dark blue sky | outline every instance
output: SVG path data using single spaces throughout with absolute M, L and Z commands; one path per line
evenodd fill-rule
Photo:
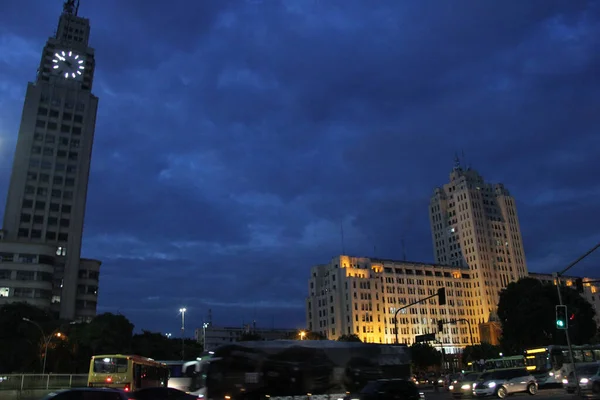
M 598 2 L 571 0 L 494 1 L 240 0 L 174 0 L 169 2 L 141 0 L 81 0 L 80 14 L 92 20 L 91 44 L 96 50 L 97 67 L 93 92 L 100 98 L 84 243 L 84 256 L 103 259 L 99 311 L 123 312 L 138 328 L 177 332 L 179 306 L 188 307 L 187 328 L 198 327 L 210 307 L 215 324 L 237 325 L 255 317 L 260 326 L 302 327 L 309 268 L 341 252 L 340 224 L 343 220 L 347 253 L 401 259 L 403 237 L 408 259 L 429 262 L 433 259 L 427 208 L 431 190 L 447 181 L 455 151 L 464 150 L 468 162 L 490 181 L 503 182 L 516 197 L 529 269 L 533 271 L 557 271 L 599 241 L 600 87 L 600 8 Z M 62 0 L 0 0 L 0 200 L 5 197 L 27 80 L 34 80 L 44 42 L 55 31 Z M 573 272 L 599 275 L 600 255 L 594 255 Z

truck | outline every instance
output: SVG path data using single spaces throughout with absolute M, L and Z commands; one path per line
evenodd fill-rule
M 302 396 L 310 396 L 315 400 L 321 398 L 342 399 L 349 393 L 357 392 L 369 382 L 381 379 L 411 379 L 411 363 L 410 350 L 404 345 L 377 344 L 353 342 L 294 340 L 278 340 L 276 341 L 255 341 L 241 342 L 216 348 L 209 357 L 204 357 L 198 364 L 198 371 L 195 375 L 190 392 L 201 398 L 212 399 L 241 400 L 276 399 L 285 397 Z

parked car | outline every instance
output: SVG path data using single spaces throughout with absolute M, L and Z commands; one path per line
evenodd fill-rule
M 108 388 L 73 388 L 54 392 L 53 392 L 44 397 L 44 400 L 132 400 L 131 394 L 118 389 Z

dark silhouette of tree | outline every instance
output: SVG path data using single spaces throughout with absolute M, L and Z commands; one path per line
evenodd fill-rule
M 252 332 L 245 332 L 239 337 L 238 341 L 261 341 L 265 339 L 260 335 L 256 333 Z
M 24 321 L 23 318 L 27 318 L 39 324 L 45 335 L 50 334 L 55 328 L 56 320 L 48 313 L 43 310 L 25 303 L 13 303 L 4 305 L 0 309 L 0 373 L 27 372 L 41 372 L 44 347 L 42 332 L 34 324 Z
M 288 335 L 288 339 L 293 340 L 328 340 L 325 336 L 318 332 L 316 332 L 305 330 L 299 330 L 292 332 Z M 304 335 L 301 334 L 303 333 Z
M 354 334 L 343 334 L 345 335 L 341 335 L 337 340 L 337 341 L 344 342 L 362 342 L 358 335 Z
M 442 357 L 441 352 L 437 350 L 429 344 L 421 343 L 416 343 L 410 346 L 412 362 L 415 370 L 424 371 L 433 366 L 437 366 L 441 365 Z
M 462 354 L 462 362 L 464 366 L 471 361 L 477 361 L 482 359 L 499 358 L 501 350 L 500 346 L 497 346 L 486 343 L 482 343 L 478 345 L 474 345 L 466 346 Z
M 565 330 L 556 329 L 555 306 L 559 303 L 556 285 L 544 283 L 532 278 L 524 278 L 516 282 L 510 283 L 501 293 L 498 308 L 498 313 L 502 326 L 502 332 L 501 344 L 504 351 L 510 354 L 522 354 L 523 349 L 553 344 L 566 344 Z M 597 328 L 594 320 L 595 312 L 591 304 L 584 299 L 577 291 L 568 287 L 561 287 L 561 292 L 564 304 L 567 305 L 569 320 L 569 333 L 573 344 L 582 344 L 589 343 L 595 335 Z

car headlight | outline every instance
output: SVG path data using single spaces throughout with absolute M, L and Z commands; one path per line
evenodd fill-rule
M 461 386 L 461 389 L 464 390 L 468 390 L 472 387 L 471 386 L 470 384 L 465 384 Z
M 581 378 L 580 383 L 583 384 L 587 384 L 589 381 L 589 379 L 587 378 Z
M 453 384 L 452 386 L 451 384 L 449 387 L 449 390 L 453 390 L 454 388 Z
M 563 379 L 562 382 L 563 384 L 567 385 L 568 384 L 568 380 L 567 379 Z
M 492 388 L 496 387 L 496 383 L 494 382 L 490 382 L 488 385 L 489 388 Z

